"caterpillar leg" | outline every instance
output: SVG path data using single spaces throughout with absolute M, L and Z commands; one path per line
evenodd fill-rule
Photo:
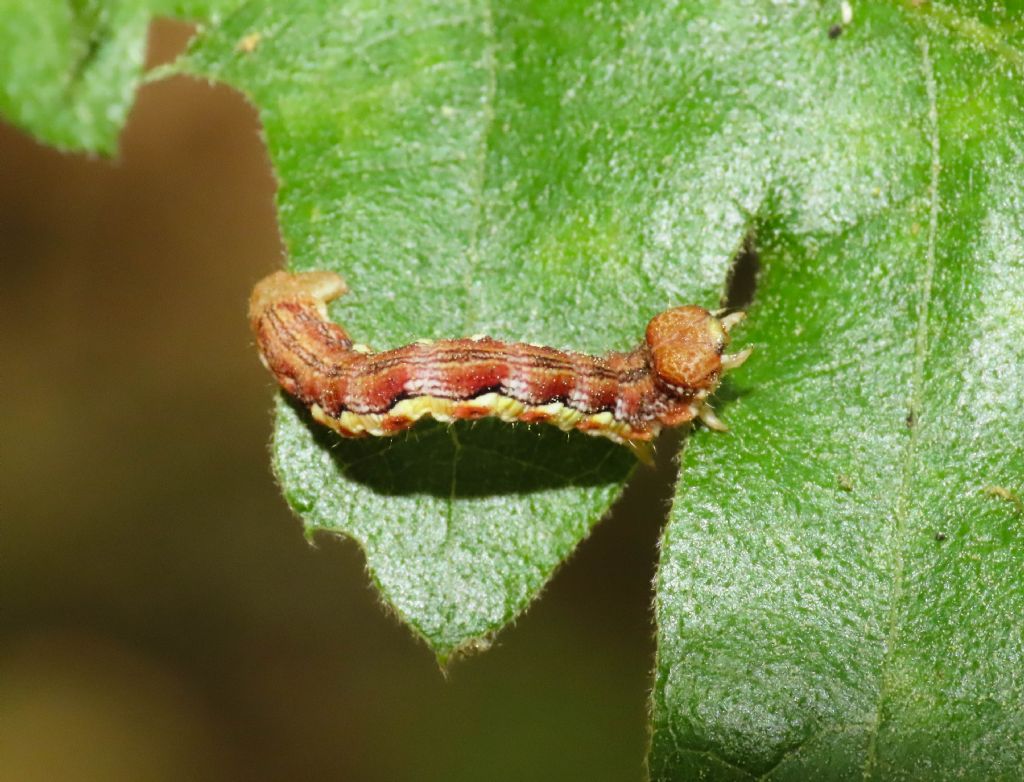
M 732 328 L 746 318 L 746 312 L 736 312 L 725 316 L 720 321 L 723 330 L 728 334 Z
M 728 426 L 718 418 L 709 404 L 704 402 L 698 410 L 698 416 L 703 423 L 710 429 L 715 431 L 724 432 L 728 431 Z
M 623 443 L 634 455 L 640 462 L 649 467 L 654 467 L 654 451 L 652 443 L 648 441 L 625 440 Z
M 721 364 L 723 372 L 730 371 L 740 366 L 749 358 L 753 351 L 753 347 L 748 347 L 734 354 L 723 354 L 721 357 Z

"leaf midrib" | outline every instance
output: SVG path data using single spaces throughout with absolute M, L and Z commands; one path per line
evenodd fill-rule
M 921 50 L 923 75 L 928 103 L 928 142 L 931 150 L 930 173 L 928 188 L 929 219 L 922 270 L 919 280 L 920 299 L 918 303 L 910 388 L 909 408 L 915 423 L 909 434 L 901 461 L 902 467 L 896 498 L 895 523 L 891 536 L 894 555 L 891 572 L 892 594 L 884 641 L 884 651 L 878 674 L 878 693 L 871 719 L 859 724 L 868 728 L 868 740 L 862 772 L 864 779 L 869 779 L 877 764 L 877 741 L 881 725 L 883 710 L 889 690 L 889 670 L 894 642 L 900 631 L 899 619 L 902 602 L 905 564 L 904 550 L 916 468 L 924 385 L 924 371 L 928 355 L 930 306 L 935 272 L 939 207 L 939 179 L 941 168 L 937 100 L 937 86 L 927 38 L 922 35 L 917 42 Z M 729 760 L 714 750 L 687 748 L 688 752 L 702 754 L 746 774 L 758 782 L 768 779 L 784 762 L 798 755 L 821 735 L 837 731 L 827 728 L 813 733 L 783 753 L 771 766 L 758 774 Z
M 934 21 L 944 29 L 1000 57 L 1020 75 L 1024 78 L 1024 54 L 1010 44 L 995 30 L 972 16 L 959 13 L 954 9 L 939 3 L 922 3 L 918 0 L 901 0 L 902 7 L 911 17 Z
M 475 217 L 467 249 L 467 261 L 463 282 L 464 308 L 462 333 L 472 333 L 475 320 L 472 290 L 474 273 L 480 261 L 480 235 L 484 217 L 484 200 L 490 139 L 495 119 L 495 103 L 497 91 L 496 60 L 496 43 L 492 0 L 483 0 L 482 31 L 485 40 L 482 54 L 484 67 L 486 71 L 486 89 L 483 104 L 483 121 L 476 153 L 474 185 L 471 191 L 475 200 Z M 462 448 L 454 428 L 449 426 L 448 433 L 454 447 L 452 460 L 450 494 L 447 507 L 445 545 L 449 541 L 457 504 L 458 466 Z
M 475 203 L 475 215 L 467 249 L 467 261 L 463 284 L 463 292 L 465 301 L 462 333 L 474 333 L 476 317 L 472 292 L 474 273 L 480 262 L 480 235 L 485 216 L 484 195 L 486 191 L 487 167 L 491 136 L 495 121 L 496 112 L 495 105 L 497 94 L 497 66 L 496 59 L 497 47 L 492 0 L 482 0 L 483 10 L 481 17 L 482 33 L 485 39 L 482 52 L 483 66 L 486 72 L 486 86 L 483 103 L 483 120 L 475 157 L 474 181 L 471 190 Z
M 895 640 L 899 633 L 899 618 L 902 602 L 906 559 L 904 552 L 914 475 L 916 470 L 924 384 L 924 370 L 928 352 L 930 306 L 934 280 L 939 204 L 939 179 L 941 171 L 941 153 L 938 123 L 937 86 L 927 38 L 923 36 L 917 40 L 921 50 L 922 68 L 928 102 L 928 132 L 931 156 L 928 192 L 929 220 L 923 270 L 920 280 L 920 297 L 918 305 L 909 413 L 913 422 L 905 449 L 895 517 L 894 541 L 893 588 L 882 659 L 879 672 L 879 685 L 873 718 L 870 724 L 869 739 L 862 772 L 864 779 L 870 778 L 877 764 L 877 743 L 881 726 L 883 710 L 890 686 L 889 672 Z

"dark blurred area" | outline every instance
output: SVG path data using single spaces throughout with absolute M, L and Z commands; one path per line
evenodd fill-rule
M 673 444 L 662 445 L 658 471 L 641 470 L 616 510 L 576 552 L 524 618 L 501 634 L 491 650 L 440 672 L 430 652 L 391 616 L 371 588 L 361 554 L 352 542 L 323 535 L 310 547 L 273 483 L 267 454 L 273 388 L 251 345 L 244 312 L 249 288 L 283 258 L 273 205 L 274 183 L 254 110 L 228 89 L 176 77 L 142 89 L 114 162 L 62 154 L 5 125 L 0 126 L 0 337 L 3 365 L 0 597 L 0 778 L 7 780 L 638 780 L 642 775 L 653 646 L 651 591 L 659 529 L 668 502 Z M 191 29 L 162 21 L 151 31 L 150 64 L 166 61 L 183 48 Z

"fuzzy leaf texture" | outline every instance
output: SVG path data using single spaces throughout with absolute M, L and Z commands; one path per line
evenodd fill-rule
M 727 410 L 735 435 L 722 440 L 697 431 L 685 450 L 679 487 L 663 541 L 656 599 L 658 634 L 651 771 L 654 779 L 1019 779 L 1024 771 L 1024 332 L 1024 97 L 1019 4 L 1014 12 L 912 3 L 854 5 L 854 18 L 838 40 L 822 37 L 828 14 L 727 3 L 687 13 L 686 67 L 708 75 L 713 94 L 733 96 L 731 124 L 744 135 L 743 151 L 767 168 L 755 225 L 763 272 L 745 336 L 759 347 Z
M 260 110 L 277 175 L 282 229 L 294 268 L 334 268 L 352 290 L 330 310 L 355 338 L 380 349 L 415 340 L 479 334 L 597 352 L 635 346 L 652 314 L 685 301 L 717 307 L 732 256 L 744 235 L 746 218 L 734 188 L 724 189 L 718 173 L 680 147 L 683 85 L 668 78 L 674 63 L 634 44 L 625 17 L 602 6 L 493 7 L 477 2 L 380 2 L 318 3 L 290 3 L 287 11 L 249 4 L 191 50 L 186 69 L 241 87 Z M 422 424 L 406 437 L 358 441 L 335 438 L 282 399 L 274 444 L 274 465 L 288 499 L 311 528 L 341 531 L 362 545 L 375 583 L 396 612 L 444 659 L 459 649 L 478 647 L 521 612 L 616 498 L 636 459 L 619 445 L 546 427 L 513 427 L 492 421 L 450 427 Z M 710 233 L 687 229 L 698 220 Z
M 86 151 L 110 155 L 115 152 L 118 135 L 130 111 L 142 75 L 148 24 L 155 14 L 191 19 L 196 22 L 215 22 L 241 0 L 0 0 L 0 115 L 48 144 L 70 151 Z
M 330 310 L 357 339 L 382 349 L 411 340 L 478 333 L 596 352 L 633 345 L 651 314 L 684 301 L 716 306 L 736 251 L 750 235 L 762 264 L 756 298 L 737 341 L 758 349 L 718 394 L 729 435 L 697 430 L 684 447 L 678 490 L 663 541 L 655 604 L 658 629 L 650 768 L 653 779 L 1018 779 L 1024 772 L 1024 165 L 1024 10 L 1021 3 L 851 3 L 847 20 L 839 3 L 389 2 L 246 3 L 198 36 L 182 69 L 241 88 L 258 108 L 278 180 L 280 221 L 293 268 L 336 269 L 353 291 Z M 441 658 L 485 640 L 519 614 L 617 496 L 633 459 L 618 447 L 578 435 L 485 422 L 448 428 L 429 424 L 389 440 L 342 441 L 283 400 L 278 405 L 273 461 L 286 496 L 310 528 L 339 531 L 358 540 L 384 598 Z M 106 148 L 88 129 L 28 117 L 6 70 L 3 112 L 48 139 L 71 147 Z

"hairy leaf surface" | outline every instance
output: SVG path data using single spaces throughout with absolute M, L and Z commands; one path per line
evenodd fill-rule
M 629 348 L 639 340 L 647 320 L 661 309 L 687 301 L 717 307 L 731 260 L 746 232 L 746 208 L 762 195 L 721 176 L 760 163 L 735 156 L 743 135 L 707 92 L 708 112 L 693 117 L 685 101 L 702 84 L 673 50 L 679 33 L 664 26 L 672 13 L 588 3 L 491 5 L 480 2 L 354 2 L 331 6 L 309 1 L 279 7 L 248 5 L 194 48 L 186 68 L 240 87 L 260 110 L 279 182 L 280 221 L 294 269 L 331 268 L 344 275 L 352 292 L 330 311 L 358 339 L 380 350 L 413 340 L 480 333 L 594 352 Z M 623 448 L 576 433 L 486 423 L 417 429 L 410 435 L 379 441 L 346 441 L 325 434 L 288 405 L 281 403 L 273 455 L 286 495 L 312 528 L 340 531 L 360 541 L 382 595 L 441 657 L 482 640 L 517 615 L 614 500 L 635 461 Z M 721 138 L 699 150 L 683 141 L 695 127 L 717 127 Z
M 156 11 L 209 20 L 180 70 L 237 86 L 259 110 L 278 181 L 281 228 L 294 269 L 329 268 L 343 274 L 353 292 L 330 309 L 358 340 L 382 349 L 417 339 L 480 333 L 594 352 L 631 347 L 654 312 L 686 301 L 716 307 L 738 248 L 752 244 L 762 267 L 748 324 L 736 337 L 758 349 L 718 396 L 729 435 L 698 431 L 686 442 L 677 494 L 663 541 L 655 604 L 658 627 L 650 769 L 655 779 L 1016 779 L 1024 775 L 1024 179 L 1024 13 L 1022 3 L 596 2 L 437 0 L 267 3 L 7 3 L 0 24 L 0 112 L 50 143 L 110 152 L 138 81 L 146 20 Z M 342 441 L 283 398 L 278 405 L 273 458 L 286 497 L 311 530 L 335 530 L 359 541 L 382 596 L 440 657 L 478 645 L 517 616 L 612 503 L 634 464 L 624 449 L 577 434 L 496 424 L 429 425 L 388 440 Z
M 721 91 L 760 95 L 755 111 L 737 119 L 751 131 L 755 156 L 772 162 L 765 201 L 758 206 L 756 242 L 763 270 L 745 337 L 759 346 L 727 412 L 735 434 L 724 440 L 699 432 L 689 442 L 663 547 L 655 601 L 659 626 L 651 768 L 655 779 L 1014 779 L 1024 771 L 1024 442 L 1024 94 L 1018 33 L 1003 14 L 910 4 L 862 7 L 838 40 L 823 36 L 828 17 L 796 9 L 755 12 L 751 5 L 695 11 L 691 24 L 703 31 L 685 53 L 692 66 L 712 74 Z

